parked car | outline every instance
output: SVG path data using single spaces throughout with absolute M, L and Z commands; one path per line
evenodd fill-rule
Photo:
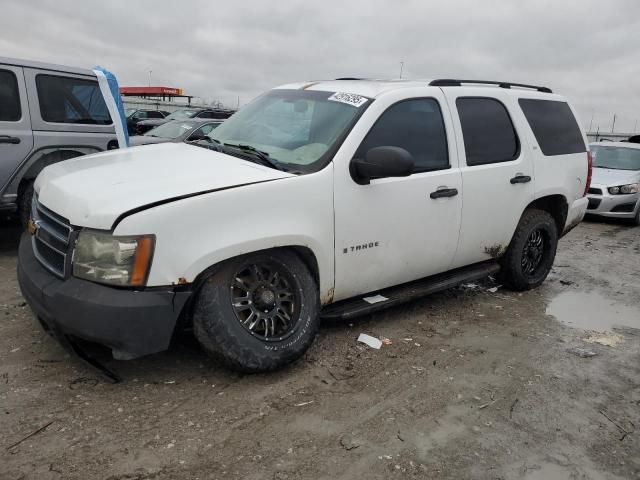
M 203 348 L 233 369 L 250 372 L 272 370 L 299 358 L 313 342 L 321 317 L 346 319 L 395 305 L 415 297 L 494 274 L 513 290 L 527 290 L 542 284 L 553 265 L 558 239 L 578 224 L 585 214 L 591 169 L 585 138 L 566 99 L 544 87 L 462 80 L 407 81 L 342 80 L 285 85 L 260 96 L 210 133 L 212 143 L 168 143 L 95 155 L 90 159 L 47 168 L 37 179 L 31 235 L 20 240 L 18 275 L 22 292 L 43 325 L 65 339 L 82 338 L 108 346 L 115 358 L 129 359 L 167 349 L 176 326 L 190 325 Z M 58 239 L 52 248 L 44 242 L 53 236 Z
M 130 137 L 130 146 L 136 146 L 150 144 L 169 142 L 197 141 L 210 139 L 207 135 L 222 123 L 222 121 L 212 120 L 195 119 L 193 120 L 176 120 L 170 121 L 152 129 L 143 135 L 135 136 Z
M 593 181 L 588 193 L 588 208 L 587 213 L 603 217 L 629 219 L 636 225 L 640 225 L 640 144 L 628 142 L 612 142 L 608 141 L 590 144 L 593 157 Z
M 233 112 L 228 110 L 208 109 L 189 108 L 175 111 L 163 119 L 151 119 L 138 122 L 136 129 L 136 135 L 142 135 L 151 129 L 172 120 L 203 119 L 216 119 L 223 120 L 229 117 Z
M 145 121 L 149 119 L 154 120 L 162 120 L 168 115 L 164 111 L 148 109 L 139 109 L 129 108 L 125 110 L 128 131 L 129 135 L 136 135 L 137 131 L 137 126 L 141 121 Z
M 113 124 L 94 71 L 66 66 L 0 57 L 0 211 L 17 211 L 24 222 L 28 220 L 33 192 L 33 182 L 43 168 L 52 164 L 90 153 L 117 148 L 118 144 Z

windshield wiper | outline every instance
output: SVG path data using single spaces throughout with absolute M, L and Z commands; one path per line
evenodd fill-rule
M 244 144 L 240 144 L 224 143 L 223 146 L 238 149 L 244 152 L 248 152 L 261 161 L 256 163 L 260 163 L 265 166 L 269 166 L 278 170 L 285 171 L 285 169 L 276 161 L 270 158 L 269 154 L 254 147 L 250 145 Z

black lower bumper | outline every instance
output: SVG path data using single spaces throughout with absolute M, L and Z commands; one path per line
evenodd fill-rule
M 101 344 L 110 348 L 115 359 L 130 359 L 162 351 L 168 348 L 179 316 L 191 293 L 187 291 L 176 292 L 171 288 L 136 291 L 105 286 L 72 277 L 64 280 L 57 278 L 42 267 L 34 255 L 30 236 L 24 234 L 20 241 L 18 265 L 18 279 L 23 296 L 43 325 L 45 329 L 64 342 L 65 338 L 74 337 Z

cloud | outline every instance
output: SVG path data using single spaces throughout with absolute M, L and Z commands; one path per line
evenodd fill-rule
M 428 2 L 416 0 L 397 1 L 309 2 L 296 0 L 271 2 L 253 0 L 172 2 L 152 0 L 123 1 L 5 0 L 0 25 L 0 53 L 4 55 L 88 67 L 99 64 L 116 72 L 122 85 L 145 85 L 151 69 L 153 83 L 181 87 L 189 94 L 234 105 L 238 97 L 243 104 L 264 90 L 291 81 L 352 76 L 386 78 L 399 76 L 400 61 L 404 61 L 404 76 L 417 78 L 452 77 L 488 78 L 547 85 L 570 98 L 577 107 L 583 123 L 587 127 L 593 114 L 595 124 L 606 130 L 615 111 L 619 128 L 631 130 L 640 113 L 640 96 L 638 90 L 640 72 L 640 4 L 637 0 L 581 1 L 518 0 Z

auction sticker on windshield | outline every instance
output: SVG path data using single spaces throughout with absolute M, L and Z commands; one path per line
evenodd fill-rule
M 336 92 L 327 99 L 333 101 L 344 103 L 351 105 L 355 107 L 359 107 L 365 104 L 368 100 L 367 98 L 356 94 L 345 93 L 341 92 Z

